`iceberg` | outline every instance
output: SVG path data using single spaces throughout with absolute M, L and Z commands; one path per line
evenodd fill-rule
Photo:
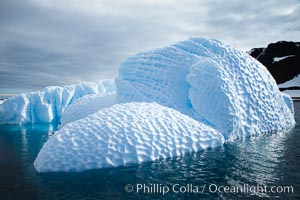
M 43 146 L 34 163 L 37 172 L 58 171 L 81 171 L 93 169 L 122 166 L 171 157 L 180 156 L 212 147 L 220 146 L 225 142 L 248 136 L 279 131 L 287 131 L 295 126 L 293 103 L 291 97 L 280 92 L 274 79 L 265 67 L 246 53 L 213 39 L 195 38 L 190 39 L 162 48 L 137 54 L 126 59 L 120 66 L 119 75 L 115 80 L 101 81 L 93 83 L 62 87 L 51 87 L 39 92 L 18 95 L 5 101 L 0 108 L 0 123 L 11 123 L 61 122 L 62 126 Z
M 62 114 L 67 107 L 78 98 L 82 97 L 89 94 L 101 94 L 114 93 L 116 90 L 114 80 L 105 80 L 101 81 L 91 82 L 86 82 L 75 85 L 68 85 L 63 87 L 57 86 L 53 86 L 47 87 L 40 91 L 28 93 L 20 94 L 12 97 L 3 102 L 3 103 L 0 107 L 0 124 L 15 124 L 38 123 L 60 123 L 60 121 Z
M 155 103 L 133 103 L 117 104 L 99 111 L 82 119 L 67 124 L 55 133 L 44 145 L 34 162 L 35 169 L 39 172 L 78 172 L 91 169 L 106 168 L 129 165 L 166 158 L 170 158 L 180 156 L 212 147 L 216 147 L 221 146 L 224 142 L 224 138 L 222 134 L 210 127 L 187 116 L 171 108 L 165 107 Z
M 293 101 L 290 95 L 287 94 L 283 92 L 281 92 L 282 97 L 290 110 L 293 115 L 294 115 L 294 106 Z
M 293 114 L 291 111 L 290 97 L 282 95 L 274 79 L 265 67 L 246 53 L 213 39 L 196 38 L 192 38 L 167 47 L 151 51 L 140 53 L 125 60 L 121 65 L 119 72 L 119 76 L 116 80 L 117 95 L 116 102 L 120 103 L 136 101 L 137 102 L 150 102 L 154 101 L 162 105 L 173 108 L 201 122 L 208 124 L 223 134 L 226 140 L 233 140 L 237 138 L 243 137 L 276 131 L 284 131 L 293 127 L 295 123 Z
M 66 108 L 62 115 L 61 120 L 61 126 L 62 126 L 70 122 L 72 122 L 85 117 L 96 112 L 101 109 L 109 107 L 113 105 L 116 97 L 116 93 L 109 93 L 107 94 L 100 95 L 98 94 L 86 95 L 80 98 L 77 98 L 71 105 Z

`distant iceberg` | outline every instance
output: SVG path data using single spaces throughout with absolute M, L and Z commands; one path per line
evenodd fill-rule
M 90 82 L 86 82 L 75 85 L 69 85 L 61 87 L 59 86 L 53 86 L 47 87 L 40 91 L 28 93 L 20 94 L 10 98 L 3 102 L 3 103 L 0 107 L 0 124 L 15 124 L 38 123 L 60 123 L 61 117 L 64 110 L 78 98 L 91 94 L 96 94 L 100 95 L 104 94 L 115 93 L 116 90 L 114 80 L 101 80 L 103 81 Z
M 230 141 L 238 138 L 278 131 L 286 131 L 292 128 L 295 124 L 292 98 L 280 92 L 274 79 L 265 67 L 246 53 L 231 47 L 216 40 L 199 38 L 192 38 L 167 47 L 147 52 L 143 52 L 128 58 L 121 64 L 118 77 L 113 81 L 102 81 L 89 85 L 66 88 L 49 88 L 39 92 L 20 95 L 7 100 L 0 108 L 0 119 L 1 123 L 49 122 L 62 121 L 61 129 L 45 143 L 34 163 L 37 171 L 81 171 L 91 169 L 120 166 L 182 155 L 186 153 L 195 152 L 208 148 L 222 145 L 224 141 Z

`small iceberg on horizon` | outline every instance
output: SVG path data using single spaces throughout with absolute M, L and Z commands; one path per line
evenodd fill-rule
M 225 142 L 248 136 L 277 131 L 288 131 L 295 126 L 293 104 L 292 100 L 288 95 L 281 93 L 274 79 L 265 67 L 246 53 L 213 39 L 191 38 L 167 47 L 145 52 L 129 57 L 121 64 L 118 77 L 114 80 L 105 83 L 101 81 L 102 91 L 92 90 L 88 92 L 81 92 L 78 96 L 76 89 L 72 89 L 72 94 L 65 95 L 47 92 L 42 95 L 32 94 L 10 99 L 4 102 L 0 109 L 0 123 L 38 122 L 43 121 L 50 122 L 54 120 L 62 122 L 61 128 L 46 142 L 36 158 L 34 165 L 38 172 L 59 171 L 79 171 L 136 164 L 143 162 L 178 156 L 220 146 Z M 14 111 L 6 116 L 12 104 Z

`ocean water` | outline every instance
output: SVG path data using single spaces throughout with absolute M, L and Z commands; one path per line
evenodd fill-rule
M 198 199 L 237 199 L 246 197 L 250 199 L 300 199 L 300 103 L 295 102 L 295 110 L 296 126 L 291 132 L 283 133 L 282 132 L 237 140 L 226 144 L 222 147 L 215 149 L 210 149 L 202 152 L 173 159 L 169 159 L 132 166 L 98 170 L 93 170 L 80 173 L 36 173 L 32 164 L 41 147 L 54 132 L 57 127 L 50 125 L 32 125 L 20 126 L 10 125 L 0 126 L 0 200 L 13 199 L 64 199 L 68 200 L 77 199 Z

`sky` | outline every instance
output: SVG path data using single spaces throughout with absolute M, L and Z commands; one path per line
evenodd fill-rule
M 0 93 L 14 93 L 37 90 L 50 85 L 64 85 L 117 77 L 119 65 L 127 57 L 142 51 L 149 50 L 172 44 L 190 37 L 203 37 L 214 38 L 246 51 L 254 47 L 263 47 L 270 43 L 281 40 L 294 41 L 300 41 L 300 0 L 253 0 L 249 1 L 237 0 L 139 0 L 135 1 L 115 0 L 0 0 Z

